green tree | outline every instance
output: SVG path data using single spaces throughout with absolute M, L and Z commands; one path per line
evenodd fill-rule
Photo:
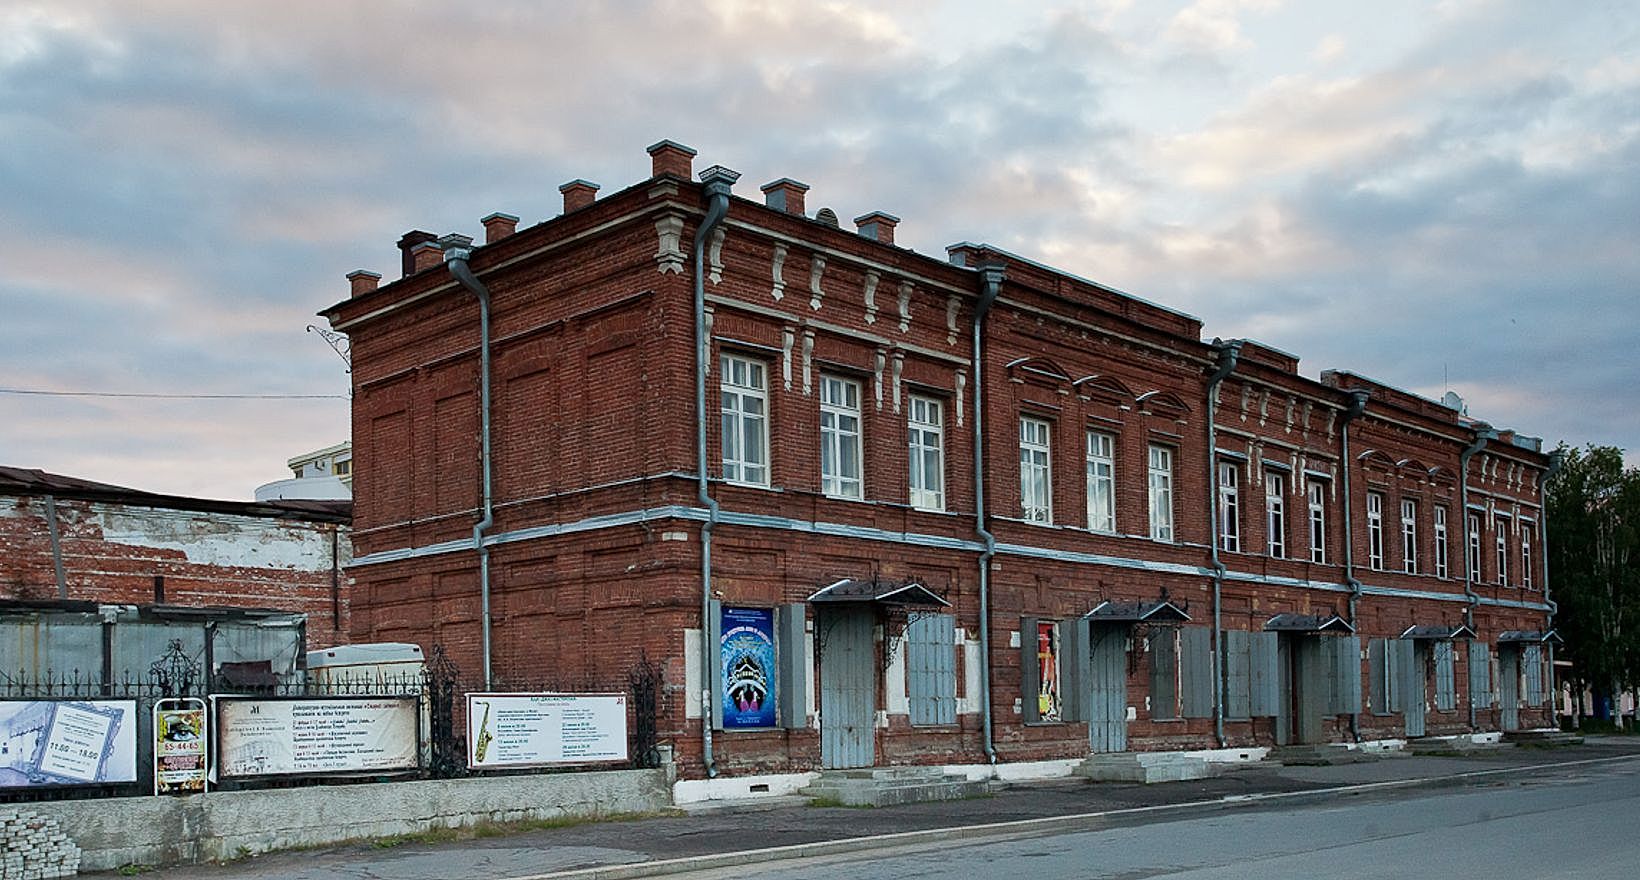
M 1565 465 L 1547 488 L 1548 549 L 1554 601 L 1558 602 L 1557 628 L 1565 640 L 1564 655 L 1573 662 L 1570 678 L 1576 694 L 1586 686 L 1598 695 L 1614 696 L 1640 680 L 1640 469 L 1625 467 L 1621 449 L 1591 445 L 1581 451 L 1561 446 Z

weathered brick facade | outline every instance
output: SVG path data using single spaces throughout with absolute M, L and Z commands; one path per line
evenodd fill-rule
M 1073 622 L 1104 601 L 1172 602 L 1198 627 L 1213 623 L 1214 467 L 1233 464 L 1239 481 L 1239 547 L 1222 552 L 1221 620 L 1225 631 L 1260 632 L 1276 614 L 1352 617 L 1359 642 L 1363 707 L 1369 690 L 1368 641 L 1398 638 L 1409 626 L 1471 626 L 1495 654 L 1500 633 L 1548 631 L 1541 561 L 1541 480 L 1549 463 L 1535 442 L 1503 433 L 1468 459 L 1468 504 L 1486 508 L 1477 601 L 1467 601 L 1459 461 L 1483 427 L 1454 410 L 1346 372 L 1300 377 L 1296 358 L 1248 341 L 1216 393 L 1216 453 L 1208 448 L 1209 384 L 1225 348 L 1202 341 L 1200 321 L 980 244 L 955 245 L 941 261 L 892 245 L 893 216 L 863 215 L 858 234 L 803 213 L 805 186 L 785 179 L 766 185 L 767 205 L 735 197 L 702 250 L 709 349 L 706 388 L 710 492 L 723 511 L 713 530 L 711 596 L 726 605 L 769 608 L 800 602 L 840 578 L 918 583 L 945 597 L 955 618 L 956 723 L 913 727 L 905 708 L 905 662 L 894 613 L 879 613 L 873 757 L 877 763 L 961 763 L 985 760 L 979 677 L 988 668 L 994 749 L 1000 761 L 1079 757 L 1090 749 L 1087 721 L 1028 721 L 1025 620 Z M 493 661 L 497 674 L 626 667 L 641 653 L 663 660 L 669 691 L 660 726 L 690 775 L 702 773 L 702 641 L 701 530 L 708 511 L 696 501 L 694 243 L 709 197 L 689 176 L 691 151 L 663 141 L 650 180 L 598 200 L 585 185 L 565 189 L 566 213 L 529 229 L 494 228 L 469 263 L 491 294 L 495 525 L 490 529 Z M 442 266 L 429 262 L 384 287 L 354 282 L 351 296 L 323 313 L 352 339 L 356 510 L 353 639 L 442 643 L 465 669 L 481 665 L 480 582 L 471 531 L 480 514 L 478 301 Z M 1125 630 L 1127 736 L 1134 749 L 1207 748 L 1220 744 L 1213 712 L 1173 720 L 1151 704 L 1153 641 L 1169 629 L 1140 625 Z M 768 486 L 722 481 L 721 354 L 763 367 Z M 822 765 L 822 736 L 810 686 L 808 724 L 713 736 L 717 770 L 810 770 Z M 822 492 L 821 379 L 858 383 L 861 500 Z M 939 403 L 944 509 L 918 509 L 908 489 L 908 409 L 913 394 Z M 1021 418 L 1045 423 L 1051 523 L 1029 522 L 1022 505 Z M 986 525 L 998 545 L 989 566 L 989 658 L 979 654 L 981 533 L 976 529 L 975 400 L 983 389 Z M 1115 529 L 1089 529 L 1087 434 L 1110 436 Z M 1372 714 L 1328 713 L 1303 739 L 1405 736 L 1402 713 Z M 1532 586 L 1492 584 L 1493 523 L 1505 523 L 1511 564 L 1522 565 L 1521 534 L 1531 539 Z M 1465 637 L 1456 643 L 1456 708 L 1427 714 L 1429 734 L 1470 730 Z M 1222 720 L 1224 743 L 1266 744 L 1299 736 L 1271 715 Z M 1152 539 L 1152 447 L 1165 451 L 1172 537 Z M 988 265 L 1006 275 L 983 326 L 978 379 L 972 342 Z M 823 679 L 817 606 L 807 609 L 810 645 L 786 650 Z M 1401 501 L 1414 502 L 1418 566 L 1403 570 Z M 1266 485 L 1277 486 L 1285 508 L 1281 555 L 1272 554 Z M 1437 576 L 1433 510 L 1447 509 L 1447 570 Z M 1369 553 L 1367 494 L 1381 496 L 1381 554 Z M 1309 491 L 1321 498 L 1321 552 L 1312 557 Z M 1496 729 L 1499 709 L 1477 706 L 1476 727 Z M 1365 411 L 1346 425 L 1353 391 L 1368 392 Z M 1543 723 L 1544 707 L 1521 706 L 1519 724 Z M 1353 537 L 1346 571 L 1345 503 Z
M 107 604 L 270 609 L 306 614 L 306 640 L 311 649 L 347 642 L 349 605 L 345 568 L 351 561 L 347 502 L 231 502 L 160 495 L 30 470 L 0 467 L 0 600 L 36 603 L 64 600 Z M 49 513 L 54 507 L 63 579 L 59 588 Z

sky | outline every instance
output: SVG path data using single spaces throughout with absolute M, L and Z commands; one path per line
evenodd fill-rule
M 257 485 L 288 476 L 286 459 L 348 438 L 347 365 L 309 325 L 326 326 L 314 312 L 344 298 L 353 268 L 398 277 L 397 237 L 410 228 L 483 236 L 478 218 L 499 210 L 535 223 L 560 213 L 559 184 L 586 177 L 613 193 L 649 175 L 645 146 L 666 137 L 699 149 L 696 170 L 718 163 L 743 173 L 736 194 L 756 200 L 760 183 L 788 176 L 810 184 L 807 203 L 849 217 L 880 209 L 900 217 L 896 243 L 939 258 L 954 241 L 983 241 L 1203 318 L 1206 337 L 1248 337 L 1299 355 L 1305 375 L 1340 367 L 1432 398 L 1456 390 L 1475 417 L 1556 443 L 1615 445 L 1640 457 L 1640 9 L 1631 2 L 1215 0 L 1052 2 L 622 0 L 600 3 L 103 2 L 0 0 L 0 462 L 179 495 L 249 499 Z

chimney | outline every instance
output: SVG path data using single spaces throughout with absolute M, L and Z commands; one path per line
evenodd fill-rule
M 595 201 L 597 192 L 600 188 L 598 184 L 582 179 L 575 179 L 560 186 L 559 190 L 563 195 L 563 212 L 567 214 L 575 210 L 589 206 Z M 660 160 L 656 157 L 656 173 L 659 174 Z M 688 165 L 686 159 L 685 170 L 687 171 Z
M 480 220 L 485 230 L 485 244 L 490 244 L 505 238 L 515 233 L 520 217 L 497 212 L 488 215 Z
M 894 241 L 894 230 L 900 218 L 880 211 L 875 211 L 870 213 L 856 217 L 854 221 L 861 236 L 886 244 L 892 245 Z
M 398 242 L 398 247 L 401 251 L 402 276 L 408 276 L 416 271 L 415 261 L 412 255 L 413 249 L 420 244 L 433 241 L 437 238 L 433 233 L 421 230 L 411 230 L 403 235 Z
M 697 154 L 697 150 L 670 140 L 662 140 L 646 148 L 652 159 L 652 177 L 667 175 L 680 177 L 686 180 L 690 179 L 692 172 L 692 160 Z
M 362 269 L 358 269 L 347 274 L 346 278 L 351 284 L 350 297 L 357 297 L 377 290 L 382 276 L 380 274 Z
M 810 187 L 804 183 L 788 178 L 782 178 L 761 186 L 761 190 L 765 195 L 766 205 L 770 208 L 799 216 L 805 216 L 805 193 Z
M 412 247 L 408 255 L 410 263 L 409 274 L 413 274 L 420 271 L 437 266 L 443 261 L 443 249 L 436 241 L 428 240 L 419 243 Z

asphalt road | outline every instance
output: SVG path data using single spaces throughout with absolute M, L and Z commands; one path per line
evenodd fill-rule
M 827 878 L 924 878 L 960 876 L 964 880 L 1138 880 L 1142 878 L 1180 878 L 1184 880 L 1326 878 L 1480 877 L 1489 879 L 1630 877 L 1640 873 L 1640 762 L 1530 771 L 1490 784 L 1441 792 L 1403 791 L 1343 795 L 1322 803 L 1226 810 L 1209 816 L 1108 829 L 982 843 L 955 843 L 675 875 L 692 880 L 711 878 Z

